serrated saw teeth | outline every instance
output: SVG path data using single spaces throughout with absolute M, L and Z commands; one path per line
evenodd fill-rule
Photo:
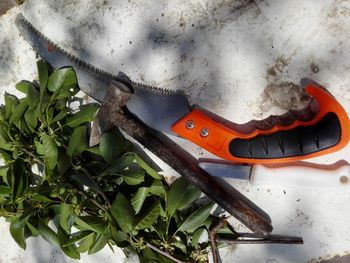
M 46 44 L 47 53 L 52 53 L 57 52 L 62 54 L 71 62 L 69 66 L 73 66 L 76 69 L 84 71 L 96 75 L 100 78 L 103 77 L 105 81 L 109 81 L 116 80 L 125 83 L 118 76 L 111 74 L 111 73 L 96 67 L 90 63 L 82 60 L 60 47 L 34 27 L 24 16 L 20 13 L 16 18 L 15 22 L 18 28 L 23 28 L 21 31 L 27 33 L 27 36 L 24 36 L 28 41 L 33 43 L 33 50 L 41 57 L 49 63 L 52 64 L 52 62 L 47 60 L 43 55 L 39 53 L 38 46 L 34 44 L 40 40 L 43 40 Z M 138 82 L 131 81 L 132 87 L 134 89 L 143 89 L 148 90 L 157 94 L 165 95 L 171 95 L 177 93 L 177 91 L 170 90 L 165 88 L 161 88 L 150 85 L 145 84 Z M 60 65 L 60 67 L 65 66 L 69 65 Z
M 30 28 L 33 33 L 37 34 L 37 36 L 47 42 L 47 48 L 49 53 L 54 52 L 52 51 L 56 50 L 62 53 L 73 62 L 81 67 L 85 67 L 85 70 L 89 70 L 95 73 L 99 74 L 104 75 L 109 78 L 115 79 L 118 78 L 114 75 L 110 73 L 100 69 L 85 61 L 83 61 L 67 51 L 60 47 L 42 33 L 37 29 L 20 13 L 16 18 L 16 24 L 21 27 L 26 27 Z M 34 51 L 38 52 L 37 51 L 37 49 L 35 45 L 34 44 Z

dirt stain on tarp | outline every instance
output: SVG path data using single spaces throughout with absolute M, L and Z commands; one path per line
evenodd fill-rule
M 345 252 L 344 255 L 338 255 L 331 257 L 330 256 L 324 257 L 320 257 L 316 259 L 312 259 L 306 262 L 309 263 L 346 263 L 350 262 L 350 254 L 347 253 L 349 252 Z
M 310 66 L 312 72 L 314 73 L 318 73 L 320 70 L 319 66 L 313 62 L 312 62 Z
M 350 2 L 347 0 L 335 0 L 337 1 L 333 1 L 333 2 L 327 10 L 326 25 L 327 31 L 332 35 L 338 39 L 341 38 L 348 39 L 348 37 L 350 33 L 349 27 L 350 7 Z
M 272 109 L 276 107 L 284 111 L 297 110 L 303 109 L 310 104 L 312 98 L 307 94 L 305 93 L 304 88 L 299 85 L 287 80 L 290 79 L 288 72 L 288 66 L 291 60 L 291 57 L 280 56 L 275 60 L 274 64 L 267 69 L 266 74 L 266 79 L 268 83 L 266 86 L 264 91 L 260 98 L 260 106 L 261 112 L 267 112 Z
M 4 15 L 8 11 L 17 5 L 19 5 L 23 4 L 25 0 L 0 0 L 0 16 Z
M 264 102 L 262 106 L 266 111 L 271 105 L 272 104 L 284 110 L 299 110 L 303 108 L 310 103 L 311 99 L 309 95 L 305 93 L 304 88 L 291 82 L 277 82 L 275 83 L 271 83 L 266 87 L 262 96 L 262 101 Z
M 343 256 L 336 256 L 330 259 L 326 260 L 322 260 L 321 263 L 346 263 L 350 262 L 350 254 Z
M 0 16 L 4 15 L 6 12 L 18 4 L 16 2 L 15 0 L 1 0 L 0 3 Z
M 284 56 L 282 56 L 275 60 L 275 61 L 274 65 L 268 68 L 267 72 L 267 76 L 268 80 L 270 77 L 278 77 L 279 74 L 283 73 L 285 67 L 287 67 L 289 63 L 289 59 L 284 58 Z
M 0 46 L 3 47 L 7 47 L 0 50 L 0 65 L 2 78 L 1 76 L 0 81 L 0 87 L 8 85 L 8 83 L 12 80 L 10 80 L 14 75 L 15 77 L 15 73 L 13 69 L 10 65 L 10 61 L 14 61 L 15 57 L 13 49 L 11 47 L 11 43 L 12 45 L 11 39 L 5 38 L 0 41 Z M 0 32 L 1 30 L 1 25 L 0 27 Z

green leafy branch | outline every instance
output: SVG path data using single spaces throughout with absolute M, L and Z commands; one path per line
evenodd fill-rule
M 217 220 L 209 214 L 214 203 L 197 204 L 201 193 L 182 178 L 174 182 L 169 188 L 164 179 L 134 152 L 132 144 L 115 128 L 103 134 L 99 146 L 88 147 L 89 125 L 100 105 L 92 104 L 80 105 L 78 110 L 70 108 L 71 103 L 78 100 L 75 96 L 78 91 L 77 77 L 73 68 L 53 69 L 43 61 L 37 61 L 38 81 L 20 81 L 15 88 L 25 95 L 21 98 L 5 93 L 5 104 L 0 109 L 0 153 L 4 160 L 4 165 L 0 167 L 0 214 L 10 222 L 10 232 L 13 238 L 21 248 L 26 249 L 26 239 L 31 236 L 41 236 L 50 243 L 61 248 L 65 254 L 78 260 L 81 253 L 93 254 L 99 251 L 107 245 L 111 247 L 116 246 L 130 250 L 138 254 L 141 262 L 206 262 L 209 244 L 208 237 L 202 241 L 203 236 L 208 236 L 208 231 Z

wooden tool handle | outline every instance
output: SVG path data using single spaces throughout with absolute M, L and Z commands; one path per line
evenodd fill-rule
M 213 177 L 199 167 L 197 159 L 196 159 L 163 134 L 156 132 L 152 130 L 136 119 L 123 108 L 123 102 L 126 102 L 128 94 L 123 93 L 120 89 L 110 88 L 107 93 L 101 108 L 98 114 L 101 114 L 103 120 L 109 119 L 109 122 L 120 128 L 126 133 L 140 143 L 183 176 L 192 184 L 232 215 L 248 228 L 259 235 L 265 236 L 272 231 L 271 220 L 268 215 L 238 191 L 224 181 Z M 110 124 L 105 123 L 103 127 L 110 127 Z

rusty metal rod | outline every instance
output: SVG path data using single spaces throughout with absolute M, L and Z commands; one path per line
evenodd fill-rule
M 129 113 L 127 111 L 124 106 L 130 94 L 123 91 L 125 87 L 119 88 L 115 83 L 109 89 L 98 114 L 103 118 L 103 131 L 115 125 L 120 128 L 127 134 L 140 143 L 183 176 L 192 184 L 232 215 L 248 228 L 260 236 L 265 236 L 272 231 L 271 219 L 268 215 L 251 201 L 222 179 L 212 177 L 205 171 L 199 167 L 198 160 L 183 149 L 166 136 L 149 128 Z M 108 123 L 105 118 L 109 118 Z

